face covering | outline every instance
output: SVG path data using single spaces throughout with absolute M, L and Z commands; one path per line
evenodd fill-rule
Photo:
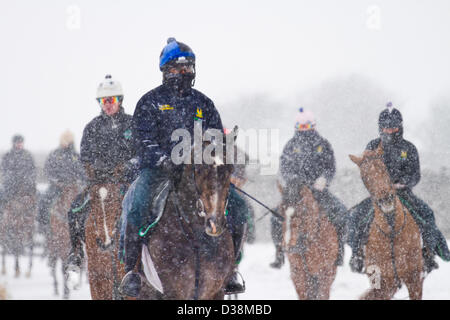
M 164 73 L 164 76 L 163 83 L 169 87 L 174 91 L 180 94 L 182 94 L 188 91 L 193 85 L 193 81 L 195 78 L 195 73 L 188 73 L 180 74 L 182 73 L 174 74 L 170 73 L 166 72 L 168 73 Z
M 382 131 L 380 132 L 380 136 L 381 140 L 384 145 L 390 145 L 394 144 L 398 142 L 402 139 L 403 130 L 402 128 L 398 128 L 400 129 L 396 132 L 391 134 L 385 133 Z

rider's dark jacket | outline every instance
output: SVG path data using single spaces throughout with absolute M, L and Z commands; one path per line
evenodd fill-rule
M 64 148 L 60 147 L 51 152 L 47 158 L 44 167 L 44 173 L 51 183 L 65 184 L 75 183 L 78 181 L 85 181 L 85 174 L 83 166 L 80 160 L 80 156 L 75 150 L 73 144 L 68 145 L 70 146 Z
M 410 142 L 402 138 L 401 138 L 392 143 L 383 145 L 383 160 L 391 178 L 392 183 L 399 183 L 407 186 L 407 188 L 412 188 L 419 182 L 421 177 L 420 172 L 420 167 L 419 156 L 416 147 Z M 382 139 L 378 138 L 373 140 L 367 145 L 366 149 L 371 150 L 375 150 L 379 145 Z
M 163 159 L 171 157 L 172 148 L 180 142 L 179 140 L 173 141 L 171 139 L 172 133 L 177 129 L 185 129 L 190 135 L 192 143 L 194 139 L 194 123 L 201 123 L 203 133 L 209 129 L 217 129 L 223 132 L 223 128 L 220 116 L 213 103 L 210 99 L 200 92 L 192 88 L 186 92 L 183 96 L 176 95 L 168 86 L 163 84 L 145 94 L 138 102 L 133 116 L 134 124 L 134 133 L 138 147 L 138 152 L 141 169 L 156 167 Z
M 292 184 L 299 185 L 312 185 L 319 176 L 325 177 L 328 185 L 334 177 L 336 170 L 334 153 L 330 143 L 325 139 L 315 130 L 297 131 L 292 139 L 290 139 L 283 150 L 280 162 L 280 172 L 283 179 L 288 185 Z
M 106 179 L 112 175 L 114 169 L 118 166 L 126 163 L 135 156 L 135 148 L 132 130 L 132 116 L 125 113 L 122 106 L 118 112 L 112 116 L 107 115 L 102 111 L 100 115 L 96 117 L 88 123 L 84 129 L 80 147 L 81 161 L 85 164 L 89 164 L 95 171 L 96 176 L 101 180 L 103 176 Z M 126 176 L 130 176 L 128 180 L 132 180 L 132 175 L 127 173 Z
M 3 156 L 1 164 L 2 178 L 2 183 L 6 194 L 11 195 L 19 193 L 20 194 L 34 194 L 36 191 L 36 176 L 37 174 L 35 164 L 32 156 L 29 151 L 22 149 L 13 149 Z

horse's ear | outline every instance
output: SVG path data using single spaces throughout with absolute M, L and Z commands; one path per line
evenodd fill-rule
M 358 157 L 353 155 L 349 155 L 349 157 L 353 162 L 359 166 L 361 165 L 363 159 L 362 157 Z

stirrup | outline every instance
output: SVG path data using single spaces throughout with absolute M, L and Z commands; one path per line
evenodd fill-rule
M 137 298 L 139 295 L 141 288 L 141 278 L 140 274 L 135 272 L 132 270 L 127 273 L 122 280 L 122 281 L 119 287 L 119 292 L 124 295 L 127 296 Z
M 227 295 L 237 294 L 244 293 L 246 288 L 245 286 L 245 282 L 240 272 L 236 270 L 233 275 L 225 286 L 224 289 L 224 294 Z M 242 281 L 241 285 L 237 280 L 237 276 L 238 274 Z

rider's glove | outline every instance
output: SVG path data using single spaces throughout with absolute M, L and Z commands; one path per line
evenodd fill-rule
M 318 177 L 314 183 L 313 188 L 319 191 L 323 191 L 325 189 L 327 182 L 326 178 L 322 176 Z

